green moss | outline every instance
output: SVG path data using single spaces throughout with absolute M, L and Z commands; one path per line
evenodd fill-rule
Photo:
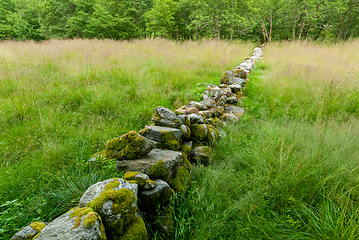
M 74 229 L 78 228 L 81 222 L 81 217 L 91 212 L 93 212 L 93 209 L 87 207 L 81 208 L 75 207 L 77 208 L 71 209 L 74 211 L 69 215 L 69 219 L 75 218 L 74 219 L 74 225 L 72 229 Z
M 113 203 L 112 208 L 112 214 L 115 215 L 121 214 L 121 218 L 110 224 L 108 231 L 110 232 L 112 236 L 122 235 L 125 227 L 133 221 L 136 210 L 134 206 L 136 202 L 136 197 L 134 193 L 128 189 L 123 189 L 115 190 L 111 188 L 111 189 L 104 191 L 97 197 L 91 202 L 87 203 L 86 207 L 92 208 L 95 212 L 99 213 L 102 218 L 105 216 L 102 210 L 104 202 L 110 201 Z
M 42 229 L 46 227 L 46 224 L 41 222 L 34 222 L 30 224 L 30 227 L 37 231 L 38 233 L 36 235 L 34 234 L 29 235 L 30 238 L 28 239 L 36 239 L 40 234 L 42 230 Z
M 186 116 L 186 117 L 183 122 L 184 125 L 189 126 L 190 126 L 190 121 L 187 115 Z
M 208 129 L 208 133 L 205 139 L 208 144 L 212 146 L 213 144 L 214 146 L 216 142 L 219 138 L 219 134 L 216 128 L 211 125 L 207 124 L 209 125 L 206 125 L 207 129 Z
M 229 80 L 229 75 L 226 71 L 225 73 L 223 73 L 220 83 L 223 84 L 228 84 Z
M 128 182 L 133 181 L 141 188 L 143 188 L 145 186 L 146 182 L 146 180 L 141 177 L 136 177 L 137 174 L 142 174 L 139 172 L 126 172 L 124 176 L 124 179 L 130 181 Z
M 143 240 L 147 239 L 147 232 L 146 227 L 144 222 L 141 217 L 136 217 L 132 223 L 133 224 L 129 225 L 125 232 L 119 239 L 132 240 Z
M 107 142 L 106 147 L 106 157 L 110 159 L 117 158 L 115 159 L 123 160 L 125 159 L 130 160 L 138 158 L 141 156 L 142 151 L 141 151 L 145 141 L 145 138 L 139 135 L 134 131 L 130 131 L 130 132 L 118 138 L 113 139 Z
M 160 160 L 160 161 L 151 166 L 149 174 L 151 178 L 152 177 L 157 179 L 161 179 L 167 181 L 165 180 L 167 177 L 167 172 L 164 166 L 163 161 L 164 160 Z
M 186 154 L 186 156 L 190 156 L 190 153 L 192 149 L 190 146 L 186 145 L 183 144 L 183 146 L 182 144 L 179 150 Z
M 183 124 L 180 128 L 180 132 L 181 131 L 184 138 L 189 138 L 191 134 L 190 128 L 188 126 L 184 125 Z M 187 130 L 183 130 L 183 127 L 187 128 L 185 129 Z
M 139 129 L 138 134 L 143 135 L 144 135 L 148 134 L 148 130 L 149 129 L 145 128 L 140 130 Z
M 152 180 L 146 180 L 146 184 L 154 184 L 152 185 L 156 186 L 156 182 Z
M 164 130 L 160 130 L 161 133 L 164 140 L 163 142 L 160 142 L 159 147 L 166 149 L 171 150 L 177 151 L 179 149 L 180 145 L 180 144 L 177 140 L 174 134 L 170 131 Z
M 191 171 L 192 171 L 192 166 L 188 159 L 186 154 L 183 152 L 182 151 L 183 157 L 183 166 L 184 166 Z
M 104 189 L 105 189 L 105 191 L 110 189 L 118 187 L 120 184 L 119 179 L 117 178 L 113 178 L 112 181 L 107 184 Z
M 202 140 L 206 137 L 206 132 L 205 125 L 201 124 L 194 124 L 190 126 L 191 134 L 191 138 L 193 138 L 193 139 L 201 141 Z
M 171 185 L 172 188 L 177 191 L 183 192 L 186 188 L 186 184 L 190 182 L 191 178 L 191 175 L 189 170 L 183 166 L 181 166 L 177 169 L 176 173 L 175 178 L 172 180 Z

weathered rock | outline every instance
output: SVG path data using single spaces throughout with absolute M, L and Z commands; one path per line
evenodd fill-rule
M 191 141 L 187 141 L 189 142 L 185 142 L 181 145 L 180 150 L 181 151 L 186 154 L 187 157 L 190 157 L 190 154 L 192 150 L 193 144 L 193 142 Z
M 154 149 L 148 155 L 136 160 L 129 160 L 117 161 L 116 169 L 124 171 L 136 171 L 144 173 L 148 175 L 152 178 L 157 178 L 162 180 L 167 181 L 172 178 L 173 178 L 175 169 L 183 162 L 183 157 L 182 153 L 175 151 L 168 150 Z
M 227 97 L 228 96 L 225 95 L 221 96 L 221 98 L 217 101 L 217 105 L 220 106 L 224 106 L 225 105 L 227 100 Z
M 210 161 L 210 156 L 212 152 L 211 148 L 206 146 L 201 146 L 194 148 L 195 149 L 191 152 L 192 156 L 192 159 L 196 161 L 199 164 L 208 165 Z
M 233 83 L 235 84 L 239 84 L 237 85 L 243 86 L 246 82 L 246 80 L 241 78 L 233 78 Z
M 154 111 L 154 113 L 152 117 L 152 122 L 159 126 L 170 127 L 178 127 L 183 124 L 183 123 L 179 117 L 172 111 L 164 107 L 157 107 Z
M 203 116 L 201 115 L 194 114 L 190 114 L 188 115 L 190 122 L 191 125 L 199 123 L 197 124 L 203 124 L 204 122 Z
M 193 101 L 192 100 L 189 104 L 189 106 L 197 108 L 199 111 L 204 110 L 208 109 L 206 108 L 208 107 L 204 104 L 199 102 Z
M 216 101 L 222 96 L 223 92 L 224 91 L 220 88 L 216 86 L 214 87 L 209 87 L 206 89 L 204 94 L 210 97 L 213 97 Z
M 149 209 L 156 210 L 159 205 L 163 206 L 169 202 L 171 195 L 171 189 L 169 185 L 164 181 L 159 179 L 155 179 L 156 184 L 155 188 L 145 191 L 141 191 L 139 195 L 139 208 L 144 211 L 149 210 Z
M 224 122 L 238 122 L 239 120 L 239 116 L 234 115 L 236 114 L 229 113 L 225 113 L 221 115 L 221 120 Z
M 207 96 L 209 95 L 203 94 L 202 96 L 202 100 L 204 100 L 200 102 L 203 103 L 205 105 L 206 105 L 207 108 L 211 108 L 215 106 L 216 102 L 214 98 L 212 97 Z
M 157 126 L 148 126 L 148 124 L 142 132 L 143 135 L 147 138 L 154 140 L 158 142 L 158 147 L 171 150 L 178 150 L 178 149 L 180 145 L 179 141 L 183 134 L 181 129 L 165 127 Z M 184 126 L 186 125 L 182 125 L 180 126 Z
M 191 179 L 191 173 L 192 167 L 188 161 L 188 165 L 184 166 L 180 166 L 176 171 L 175 176 L 172 180 L 170 185 L 174 190 L 182 192 L 190 185 Z
M 231 88 L 232 93 L 236 93 L 241 91 L 242 86 L 239 84 L 235 83 L 228 86 Z
M 244 109 L 240 107 L 236 106 L 225 106 L 224 109 L 224 113 L 233 114 L 234 114 L 240 117 L 241 115 L 242 117 L 244 113 Z
M 42 222 L 34 222 L 30 224 L 30 225 L 23 228 L 14 235 L 10 240 L 32 240 L 35 236 L 39 234 L 44 227 L 46 227 L 46 224 Z
M 181 125 L 180 128 L 179 128 L 182 133 L 183 137 L 185 138 L 189 138 L 191 134 L 191 132 L 189 127 L 185 125 Z
M 115 191 L 122 189 L 128 189 L 134 193 L 135 197 L 137 197 L 138 189 L 138 188 L 137 184 L 131 183 L 128 182 L 122 179 L 116 178 L 112 178 L 114 179 L 110 179 L 100 182 L 99 182 L 89 187 L 82 196 L 79 202 L 79 206 L 80 208 L 85 207 L 87 203 L 92 202 L 95 198 L 99 197 L 102 193 L 103 192 L 107 190 L 112 189 Z
M 231 95 L 231 96 L 227 98 L 226 103 L 230 104 L 234 104 L 238 103 L 238 99 L 236 95 L 234 94 Z
M 107 142 L 105 152 L 107 158 L 112 159 L 135 159 L 143 155 L 145 155 L 157 146 L 157 143 L 154 141 L 146 138 L 140 135 L 134 131 L 130 131 L 130 132 L 118 138 L 113 139 Z
M 129 181 L 134 181 L 137 183 L 140 190 L 149 190 L 155 188 L 156 184 L 156 182 L 151 180 L 150 179 L 148 175 L 140 172 L 126 172 L 124 176 L 124 180 Z
M 213 112 L 211 110 L 210 108 L 210 110 L 202 111 L 200 111 L 200 114 L 206 118 L 210 118 L 213 117 Z
M 107 239 L 104 226 L 99 215 L 90 208 L 75 208 L 55 219 L 51 222 L 44 228 L 42 230 L 36 240 L 58 240 L 62 239 L 71 240 L 103 240 Z
M 245 60 L 245 61 L 241 63 L 238 67 L 239 68 L 246 70 L 250 72 L 251 72 L 254 67 L 254 63 L 253 62 L 249 60 Z
M 176 128 L 163 127 L 159 126 L 152 126 L 146 125 L 144 130 L 143 132 L 143 136 L 149 139 L 151 139 L 158 142 L 162 142 L 170 140 L 175 139 L 179 140 L 182 136 L 182 131 Z
M 237 68 L 233 70 L 233 77 L 236 78 L 240 78 L 244 79 L 248 78 L 249 72 L 246 70 L 239 68 Z
M 200 141 L 204 139 L 208 133 L 208 130 L 205 124 L 195 124 L 190 126 L 191 132 L 191 138 L 192 138 L 196 140 Z
M 198 114 L 199 112 L 199 111 L 196 107 L 192 106 L 194 107 L 188 106 L 184 106 L 176 110 L 177 111 L 182 112 L 187 115 L 190 114 L 194 114 L 192 113 Z
M 208 133 L 205 139 L 205 140 L 208 144 L 212 146 L 216 144 L 216 141 L 220 140 L 219 139 L 219 133 L 217 129 L 212 125 L 208 124 L 206 124 L 207 130 L 208 128 Z
M 90 196 L 85 198 L 87 199 L 92 198 L 97 195 L 99 189 L 103 191 L 91 201 L 87 202 L 86 206 L 92 209 L 100 215 L 106 228 L 107 238 L 115 240 L 124 238 L 121 237 L 127 232 L 128 228 L 132 225 L 136 218 L 137 206 L 136 204 L 137 200 L 137 194 L 138 184 L 129 182 L 116 178 L 109 182 L 108 180 L 100 183 L 101 187 L 96 184 L 92 186 L 88 189 L 80 200 L 80 205 L 85 196 Z M 132 187 L 132 190 L 128 189 Z M 104 185 L 107 181 L 108 183 Z
M 233 71 L 226 71 L 225 74 L 224 72 L 220 81 L 221 84 L 230 84 L 234 76 Z

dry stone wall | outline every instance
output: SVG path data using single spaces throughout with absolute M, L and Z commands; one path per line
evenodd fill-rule
M 241 90 L 246 85 L 249 75 L 255 66 L 255 62 L 262 58 L 262 49 L 258 47 L 253 50 L 253 54 L 232 70 L 226 72 L 222 75 L 219 86 L 209 84 L 202 96 L 202 101 L 192 101 L 188 104 L 174 111 L 161 106 L 156 108 L 152 117 L 153 125 L 147 125 L 138 132 L 132 131 L 120 137 L 108 141 L 104 150 L 93 155 L 89 162 L 95 162 L 101 159 L 117 159 L 116 168 L 125 172 L 123 179 L 115 178 L 96 183 L 87 189 L 80 200 L 79 205 L 47 224 L 42 222 L 35 222 L 19 231 L 11 240 L 35 239 L 62 240 L 80 239 L 89 240 L 147 239 L 147 232 L 144 220 L 149 221 L 156 219 L 157 211 L 161 206 L 163 214 L 158 223 L 159 228 L 166 234 L 170 235 L 173 228 L 172 224 L 173 214 L 170 208 L 165 207 L 170 203 L 173 192 L 183 192 L 190 183 L 192 174 L 192 165 L 200 164 L 205 165 L 210 164 L 210 157 L 213 147 L 220 138 L 226 135 L 221 129 L 227 122 L 237 122 L 244 113 L 244 109 L 236 105 L 243 95 Z

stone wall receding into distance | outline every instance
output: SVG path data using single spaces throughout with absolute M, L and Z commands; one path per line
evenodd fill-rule
M 210 157 L 213 147 L 220 138 L 225 136 L 225 132 L 221 128 L 228 122 L 237 122 L 243 114 L 244 109 L 236 105 L 242 96 L 241 89 L 246 85 L 249 75 L 255 66 L 255 62 L 262 57 L 262 48 L 256 47 L 251 57 L 247 58 L 237 67 L 223 74 L 219 86 L 208 85 L 200 102 L 194 101 L 174 111 L 160 106 L 155 109 L 152 118 L 153 125 L 147 125 L 138 132 L 131 131 L 122 136 L 108 141 L 104 150 L 93 155 L 89 162 L 94 163 L 104 159 L 117 159 L 116 168 L 125 172 L 123 179 L 115 178 L 96 183 L 87 189 L 79 201 L 79 205 L 49 223 L 35 222 L 25 227 L 15 234 L 11 240 L 26 240 L 30 239 L 45 240 L 90 240 L 147 239 L 147 232 L 144 220 L 150 222 L 164 233 L 170 236 L 173 229 L 173 213 L 171 208 L 167 207 L 174 192 L 183 192 L 190 183 L 192 174 L 192 165 L 198 164 L 207 165 L 211 162 Z M 161 217 L 158 217 L 158 209 L 161 209 Z

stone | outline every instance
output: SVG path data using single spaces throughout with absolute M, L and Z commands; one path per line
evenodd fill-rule
M 191 132 L 189 127 L 185 125 L 181 125 L 180 128 L 179 128 L 182 133 L 183 137 L 185 138 L 189 138 L 191 134 Z
M 222 121 L 227 122 L 238 122 L 239 120 L 239 116 L 234 115 L 236 114 L 228 113 L 224 113 L 223 115 L 222 113 L 221 119 Z
M 194 148 L 192 152 L 191 151 L 192 159 L 194 160 L 199 164 L 208 165 L 211 159 L 210 156 L 212 152 L 211 148 L 207 146 L 199 146 L 195 148 Z
M 193 101 L 192 100 L 189 104 L 189 106 L 197 108 L 199 111 L 204 110 L 208 109 L 207 108 L 207 107 L 204 103 Z
M 143 136 L 149 139 L 153 140 L 157 142 L 162 142 L 167 141 L 171 139 L 175 139 L 179 140 L 182 136 L 182 133 L 180 129 L 167 127 L 155 126 L 146 125 L 144 131 Z
M 222 96 L 222 92 L 221 88 L 220 88 L 216 86 L 214 87 L 209 87 L 206 89 L 204 94 L 210 97 L 213 97 L 216 101 Z
M 156 184 L 155 188 L 145 191 L 141 191 L 139 195 L 139 208 L 144 211 L 149 210 L 149 209 L 156 210 L 158 206 L 162 206 L 167 204 L 169 202 L 171 195 L 171 189 L 167 182 L 164 181 L 160 179 L 155 179 Z
M 241 86 L 243 86 L 246 82 L 246 80 L 241 78 L 233 78 L 233 82 L 231 83 L 237 84 Z
M 212 97 L 207 96 L 209 95 L 204 94 L 202 95 L 202 99 L 201 104 L 202 102 L 205 106 L 206 105 L 207 108 L 211 108 L 215 106 L 216 102 L 216 100 Z
M 186 115 L 196 113 L 194 114 L 199 114 L 199 110 L 195 107 L 185 106 L 183 107 L 182 107 L 176 110 L 177 111 L 185 113 Z
M 43 228 L 46 227 L 46 224 L 42 222 L 34 222 L 29 225 L 23 228 L 14 235 L 10 240 L 31 240 L 42 231 Z
M 114 178 L 93 185 L 86 191 L 80 200 L 80 206 L 85 205 L 100 215 L 105 227 L 108 239 L 123 239 L 123 237 L 130 228 L 137 220 L 136 216 L 137 210 L 137 200 L 138 186 L 137 182 L 126 181 L 118 178 Z M 141 232 L 148 232 L 142 229 Z
M 200 111 L 200 114 L 206 118 L 209 118 L 213 117 L 213 112 L 211 110 L 208 110 L 204 111 Z
M 152 118 L 152 122 L 159 126 L 170 127 L 178 127 L 183 124 L 183 123 L 179 117 L 172 111 L 164 107 L 160 107 L 162 106 L 155 108 Z
M 103 240 L 107 239 L 105 233 L 105 228 L 99 215 L 90 208 L 75 208 L 55 219 L 51 222 L 44 228 L 42 230 L 36 240 L 58 240 L 62 239 L 71 240 Z
M 244 112 L 244 109 L 240 107 L 236 106 L 225 106 L 224 109 L 224 113 L 234 114 L 239 116 L 243 116 Z
M 139 172 L 126 172 L 123 178 L 127 181 L 133 181 L 137 182 L 138 186 L 140 190 L 148 190 L 152 189 L 156 186 L 156 182 L 152 181 L 147 174 L 146 174 Z
M 240 78 L 244 79 L 248 78 L 249 72 L 249 71 L 239 68 L 237 68 L 233 70 L 233 77 L 236 78 Z
M 140 172 L 144 173 L 148 175 L 152 178 L 157 178 L 166 181 L 174 177 L 175 169 L 183 163 L 183 156 L 181 152 L 174 151 L 168 150 L 154 149 L 146 156 L 144 156 L 136 160 L 129 160 L 117 161 L 116 168 L 122 171 L 129 171 Z
M 208 130 L 205 124 L 195 124 L 190 126 L 191 132 L 191 138 L 192 138 L 199 141 L 204 140 L 207 134 L 208 134 Z
M 242 85 L 235 83 L 228 86 L 231 88 L 232 93 L 236 93 L 241 91 Z
M 190 157 L 190 153 L 192 150 L 193 145 L 193 141 L 187 141 L 189 142 L 185 142 L 181 145 L 180 150 L 181 151 L 185 154 L 186 154 L 187 157 Z
M 234 104 L 238 103 L 238 99 L 236 95 L 234 94 L 231 95 L 231 96 L 227 98 L 226 103 L 230 104 Z
M 133 183 L 128 182 L 122 179 L 116 178 L 112 178 L 114 179 L 110 179 L 103 181 L 99 182 L 89 187 L 82 196 L 79 202 L 79 206 L 77 206 L 81 208 L 84 207 L 88 204 L 87 203 L 91 202 L 96 198 L 101 195 L 102 192 L 109 189 L 117 190 L 122 189 L 127 189 L 133 192 L 136 197 L 137 197 L 138 189 L 138 185 Z
M 201 115 L 193 114 L 189 114 L 188 116 L 190 121 L 190 125 L 197 124 L 197 123 L 199 124 L 203 124 L 204 122 L 203 116 Z
M 221 96 L 221 98 L 217 101 L 217 105 L 220 106 L 224 106 L 226 104 L 227 100 L 227 97 L 228 96 L 225 95 Z
M 143 155 L 145 155 L 157 146 L 157 142 L 146 138 L 140 135 L 134 131 L 130 131 L 129 133 L 125 134 L 121 137 L 110 140 L 106 143 L 105 154 L 107 158 L 112 159 L 135 159 Z
M 224 73 L 223 74 L 220 81 L 221 84 L 230 84 L 231 80 L 232 81 L 234 74 L 233 76 L 233 71 L 227 71 Z
M 211 146 L 215 145 L 216 143 L 219 139 L 219 133 L 217 129 L 212 125 L 210 124 L 206 124 L 208 131 L 208 133 L 205 139 L 206 142 Z

